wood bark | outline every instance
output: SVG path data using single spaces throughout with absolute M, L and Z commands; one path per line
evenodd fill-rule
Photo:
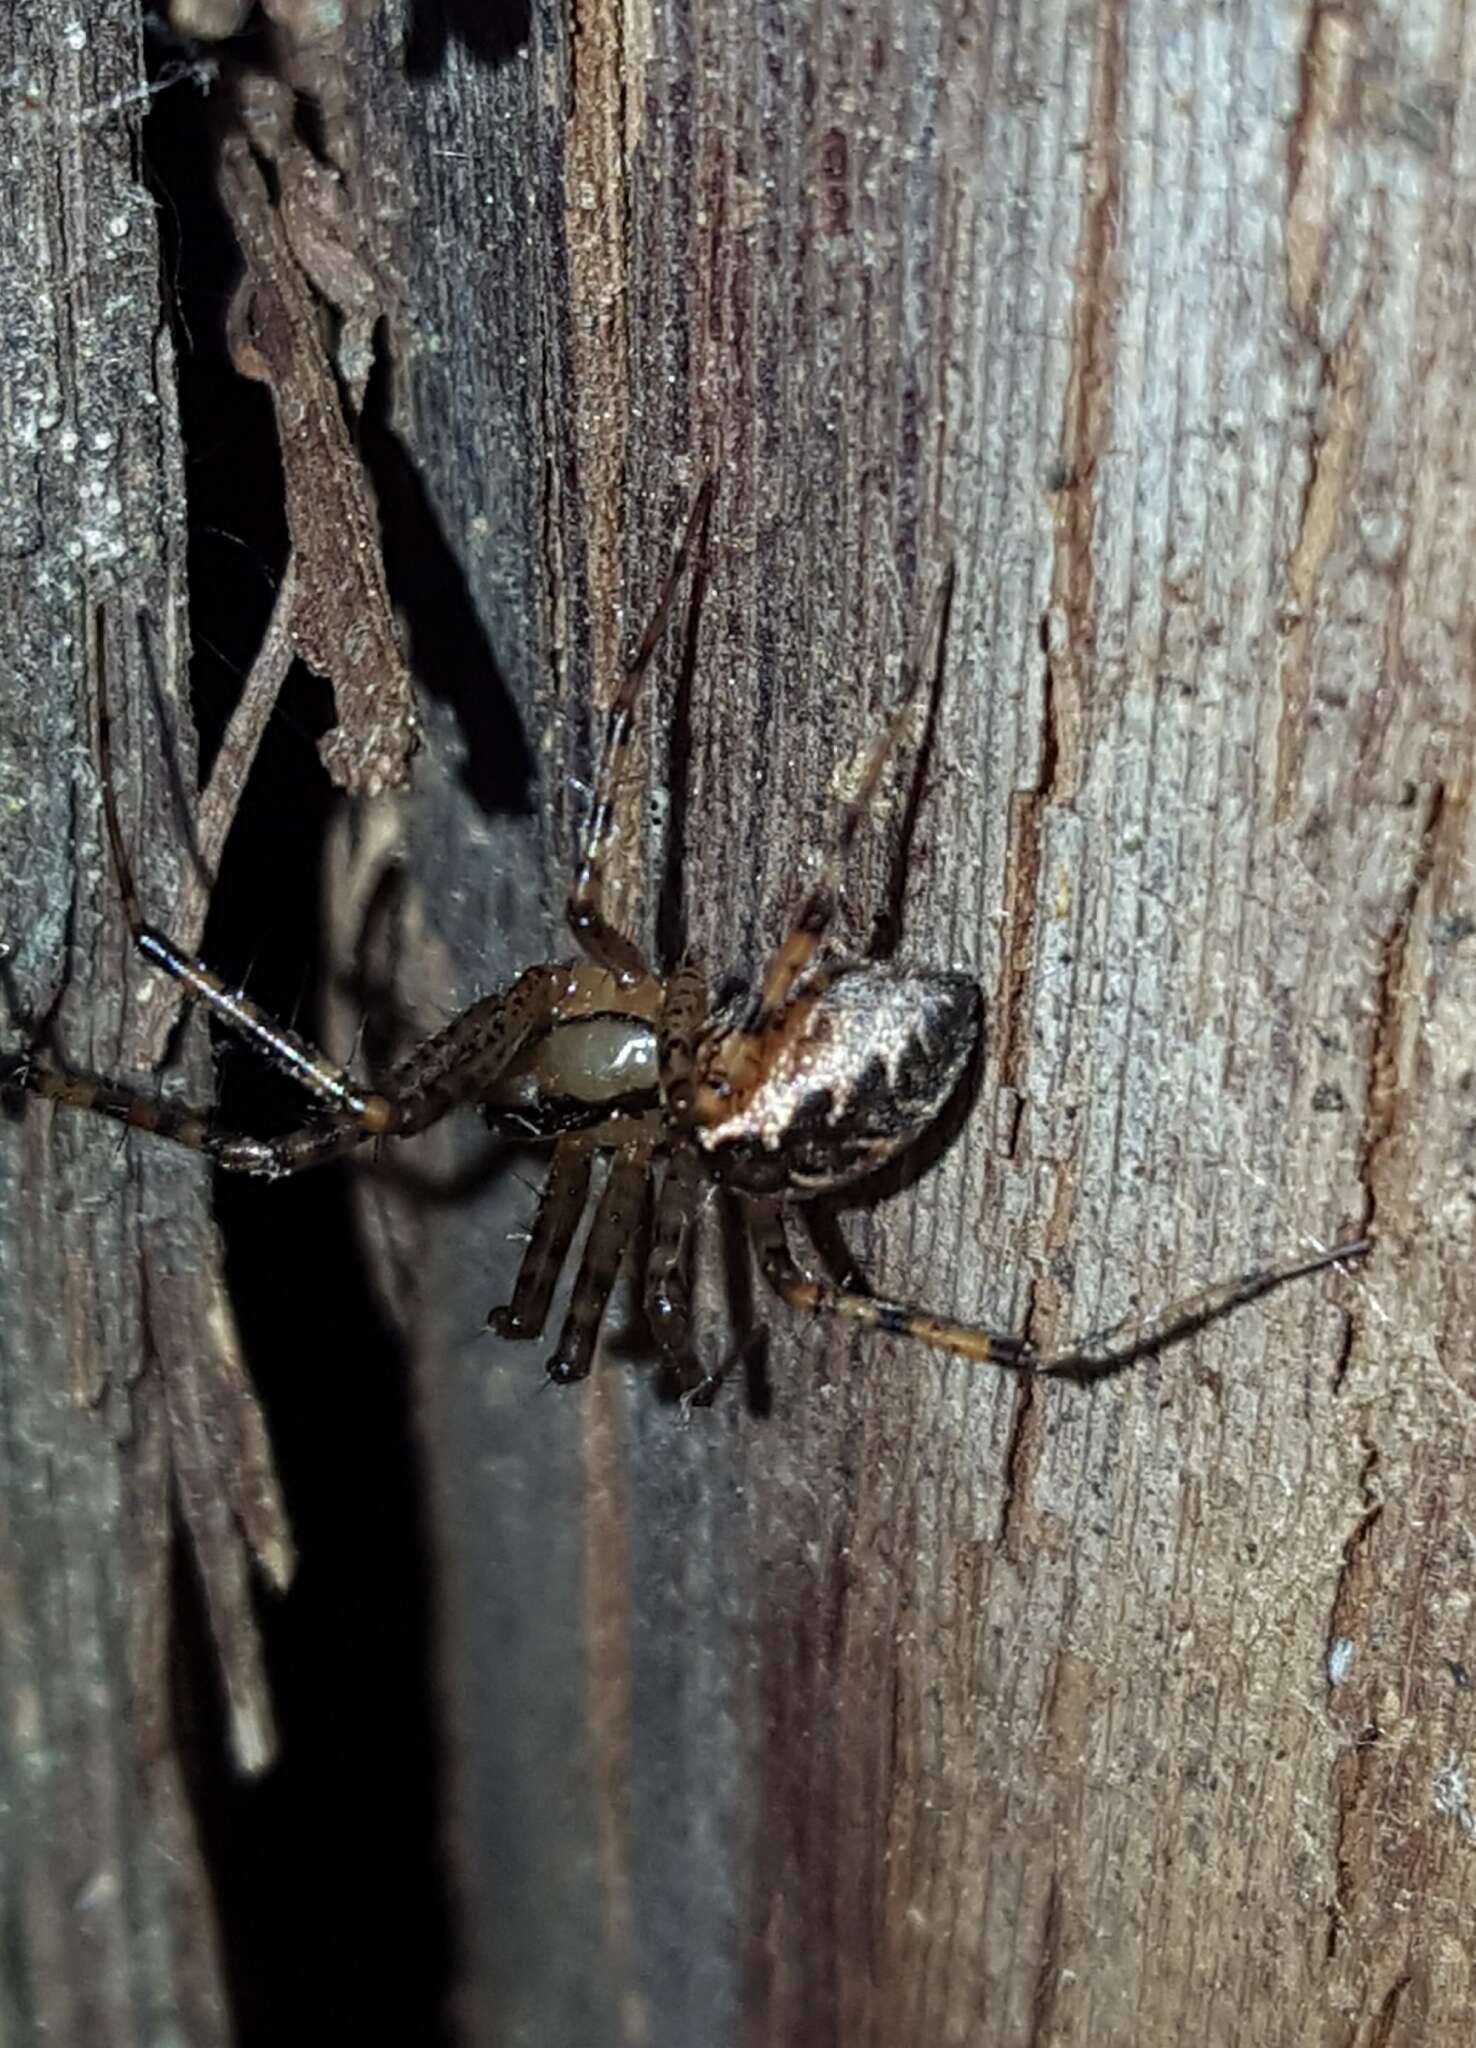
M 213 1641 L 227 1714 L 216 1734 L 248 1773 L 269 1762 L 275 1741 L 249 1594 L 252 1560 L 278 1586 L 291 1574 L 291 1548 L 257 1408 L 242 1371 L 201 1160 L 170 1150 L 119 1145 L 116 1126 L 33 1113 L 7 1123 L 0 1149 L 4 1306 L 0 1319 L 0 1586 L 0 1805 L 4 1811 L 0 2028 L 7 2040 L 126 2043 L 229 2038 L 213 1912 L 180 1750 L 176 1674 L 182 1588 L 191 1583 L 190 1616 Z M 0 716 L 7 1053 L 24 1044 L 94 1075 L 133 1071 L 165 990 L 131 955 L 102 841 L 94 731 L 100 657 L 109 664 L 120 803 L 149 900 L 166 901 L 186 864 L 179 803 L 195 762 L 187 699 L 182 458 L 153 202 L 140 180 L 136 128 L 146 102 L 138 12 L 114 0 L 93 0 L 64 21 L 48 6 L 15 6 L 0 25 L 7 163 L 3 243 L 4 405 L 3 578 L 7 679 Z M 200 1098 L 208 1084 L 201 1035 L 190 1032 L 172 1085 Z
M 447 1206 L 384 1183 L 360 1188 L 379 1284 L 412 1353 L 431 1496 L 465 2038 L 537 2042 L 1325 2043 L 1330 2048 L 1465 2042 L 1473 2009 L 1472 1228 L 1476 1046 L 1469 336 L 1476 329 L 1470 184 L 1476 74 L 1454 6 L 1379 18 L 1299 4 L 950 7 L 882 0 L 647 10 L 597 2 L 569 13 L 365 12 L 356 73 L 392 304 L 388 429 L 375 477 L 425 719 L 414 793 L 346 813 L 332 875 L 338 956 L 375 955 L 424 1026 L 565 943 L 556 918 L 609 683 L 647 615 L 699 479 L 717 475 L 713 536 L 684 664 L 680 622 L 651 683 L 619 901 L 652 948 L 678 940 L 659 883 L 712 976 L 753 970 L 777 935 L 947 562 L 958 576 L 931 742 L 904 808 L 869 832 L 845 891 L 844 939 L 978 975 L 989 1017 L 976 1094 L 942 1158 L 840 1227 L 878 1288 L 1056 1343 L 1278 1253 L 1372 1229 L 1367 1268 L 1289 1291 L 1104 1386 L 1040 1386 L 772 1311 L 767 1403 L 738 1389 L 685 1425 L 613 1341 L 589 1386 L 536 1397 L 540 1354 L 477 1334 L 510 1285 L 531 1195 L 512 1171 Z M 125 1232 L 158 1150 L 28 1115 L 2 1154 L 27 1183 L 7 1255 L 6 1597 L 21 1616 L 64 1611 L 58 1588 L 106 1587 L 112 1627 L 40 1642 L 6 1680 L 13 1781 L 103 1792 L 125 1781 L 135 1669 L 120 1650 L 159 1585 L 162 1442 L 74 1393 L 101 1330 L 131 1404 L 163 1400 L 115 1306 L 138 1251 L 67 1234 Z M 37 1015 L 64 980 L 72 1057 L 115 1068 L 124 981 L 80 740 L 82 593 L 60 579 L 81 475 L 57 454 L 27 470 L 6 589 L 36 651 L 7 707 L 7 773 L 35 717 L 55 721 L 63 770 L 24 774 L 34 850 L 82 844 L 85 892 L 58 871 L 5 912 Z M 164 1804 L 126 1809 L 104 1899 L 115 1957 L 181 1909 L 129 1881 L 185 1823 L 165 1724 L 149 1751 Z M 98 1985 L 38 1804 L 6 1846 L 26 1871 L 33 1982 Z M 162 615 L 179 576 L 145 494 L 128 559 L 155 559 Z M 711 1259 L 703 1344 L 722 1353 L 731 1281 Z M 17 303 L 72 305 L 53 234 L 47 285 Z M 475 1136 L 446 1132 L 423 1166 L 480 1157 Z M 94 358 L 67 337 L 47 344 L 62 378 Z M 17 1713 L 47 1700 L 49 1739 Z

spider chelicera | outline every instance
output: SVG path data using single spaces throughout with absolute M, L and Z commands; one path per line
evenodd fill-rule
M 597 1154 L 610 1161 L 547 1376 L 563 1384 L 587 1377 L 612 1289 L 641 1220 L 648 1183 L 657 1180 L 644 1294 L 650 1328 L 689 1388 L 690 1256 L 702 1190 L 714 1180 L 740 1200 L 764 1279 L 792 1309 L 842 1318 L 970 1359 L 1041 1373 L 1094 1377 L 1157 1351 L 1290 1280 L 1365 1253 L 1366 1239 L 1231 1279 L 1122 1330 L 1043 1356 L 1027 1341 L 809 1276 L 795 1261 L 785 1229 L 785 1206 L 848 1189 L 894 1159 L 935 1123 L 958 1088 L 980 1037 L 983 1005 L 977 985 L 964 974 L 827 958 L 823 952 L 847 855 L 919 690 L 923 664 L 908 663 L 899 708 L 869 754 L 855 794 L 840 809 L 827 855 L 755 988 L 711 1008 L 703 969 L 689 960 L 662 977 L 604 913 L 603 872 L 618 835 L 616 800 L 641 686 L 711 504 L 711 479 L 698 495 L 652 620 L 613 697 L 589 816 L 567 899 L 567 919 L 587 963 L 530 966 L 506 991 L 483 997 L 413 1049 L 372 1089 L 264 1013 L 144 921 L 116 810 L 103 662 L 98 663 L 98 743 L 106 826 L 123 905 L 138 951 L 322 1104 L 319 1114 L 279 1137 L 260 1138 L 219 1129 L 208 1116 L 15 1056 L 0 1065 L 0 1081 L 208 1154 L 221 1168 L 271 1178 L 299 1172 L 379 1140 L 418 1134 L 458 1105 L 474 1104 L 509 1141 L 552 1144 L 549 1173 L 510 1302 L 487 1319 L 501 1337 L 537 1339 L 587 1204 Z M 940 644 L 952 574 L 940 586 L 923 646 Z M 718 1376 L 698 1375 L 694 1399 L 711 1395 Z

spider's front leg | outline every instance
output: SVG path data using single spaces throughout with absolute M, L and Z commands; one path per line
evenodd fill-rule
M 227 1022 L 243 1016 L 251 1021 L 242 1035 L 256 1048 L 289 1042 L 296 1050 L 285 1070 L 304 1080 L 303 1065 L 334 1083 L 329 1100 L 344 1105 L 337 1114 L 269 1139 L 220 1129 L 207 1114 L 16 1057 L 0 1066 L 0 1086 L 20 1088 L 70 1108 L 87 1110 L 207 1155 L 224 1169 L 267 1178 L 285 1177 L 344 1156 L 372 1138 L 418 1134 L 458 1104 L 479 1100 L 504 1068 L 563 1012 L 583 1013 L 600 998 L 585 976 L 566 968 L 539 967 L 526 971 L 509 990 L 476 1003 L 401 1060 L 380 1092 L 365 1092 L 324 1055 L 280 1028 L 233 991 Z
M 111 712 L 107 689 L 107 665 L 100 611 L 96 621 L 97 728 L 99 773 L 105 828 L 123 911 L 134 946 L 143 958 L 207 1007 L 236 1036 L 338 1114 L 345 1128 L 357 1130 L 361 1138 L 385 1134 L 393 1126 L 393 1107 L 384 1096 L 362 1089 L 347 1072 L 291 1029 L 272 1020 L 238 989 L 232 990 L 203 961 L 180 948 L 163 932 L 146 921 L 121 825 L 114 783 Z M 214 1149 L 195 1128 L 206 1121 L 191 1111 L 149 1120 L 144 1114 L 125 1114 L 122 1092 L 99 1087 L 91 1100 L 80 1100 L 77 1087 L 43 1086 L 29 1080 L 24 1084 L 52 1099 L 92 1109 L 205 1151 Z M 221 1161 L 249 1172 L 273 1170 L 244 1158 Z
M 350 1114 L 299 1128 L 274 1139 L 262 1139 L 220 1128 L 206 1112 L 85 1077 L 65 1069 L 37 1065 L 27 1053 L 0 1060 L 0 1092 L 19 1089 L 64 1107 L 102 1115 L 127 1127 L 207 1155 L 222 1168 L 272 1179 L 292 1174 L 345 1155 L 386 1128 L 380 1112 L 392 1109 L 383 1097 L 370 1096 L 372 1124 Z
M 202 960 L 192 956 L 145 920 L 119 817 L 113 774 L 112 732 L 100 612 L 96 622 L 97 740 L 104 823 L 124 915 L 134 946 L 143 958 L 201 1002 L 238 1038 L 328 1106 L 333 1117 L 271 1141 L 220 1130 L 207 1114 L 59 1069 L 37 1065 L 29 1053 L 0 1062 L 0 1086 L 25 1090 L 62 1106 L 92 1112 L 208 1155 L 228 1169 L 268 1176 L 295 1172 L 337 1156 L 396 1127 L 396 1106 L 386 1095 L 362 1088 L 350 1074 L 293 1031 L 269 1018 L 240 991 L 229 988 Z

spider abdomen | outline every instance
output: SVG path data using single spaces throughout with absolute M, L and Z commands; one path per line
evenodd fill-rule
M 560 1021 L 525 1049 L 492 1086 L 483 1100 L 483 1112 L 493 1127 L 537 1139 L 600 1125 L 616 1117 L 642 1115 L 659 1107 L 657 1039 L 654 1025 L 644 1017 L 611 1012 Z
M 885 1165 L 934 1122 L 957 1086 L 978 1041 L 983 1005 L 977 985 L 964 974 L 912 972 L 872 963 L 838 969 L 796 1000 L 765 1048 L 757 1087 L 695 1133 L 702 1150 L 723 1180 L 749 1194 L 817 1195 L 846 1186 Z M 736 1021 L 720 1019 L 698 1058 L 719 1073 L 730 1064 L 733 1042 L 744 1034 Z

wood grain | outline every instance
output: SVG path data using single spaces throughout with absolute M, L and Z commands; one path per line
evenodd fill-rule
M 366 189 L 397 268 L 382 514 L 455 572 L 402 595 L 426 726 L 414 793 L 346 820 L 336 875 L 345 958 L 384 871 L 406 877 L 387 951 L 403 1010 L 428 1022 L 565 944 L 554 921 L 614 663 L 640 631 L 700 477 L 718 477 L 712 546 L 686 674 L 674 635 L 654 687 L 619 887 L 647 942 L 658 938 L 657 880 L 676 874 L 691 946 L 714 972 L 754 969 L 804 883 L 838 784 L 895 696 L 897 668 L 947 560 L 958 578 L 935 733 L 895 889 L 896 833 L 871 832 L 845 892 L 845 934 L 860 949 L 901 900 L 904 954 L 978 974 L 990 1020 L 977 1094 L 954 1144 L 927 1175 L 841 1223 L 877 1284 L 1056 1343 L 1265 1256 L 1372 1228 L 1379 1248 L 1364 1272 L 1291 1291 L 1107 1386 L 1041 1388 L 771 1313 L 768 1412 L 736 1395 L 685 1428 L 615 1343 L 579 1394 L 538 1393 L 539 1355 L 478 1334 L 509 1287 L 531 1195 L 513 1173 L 450 1208 L 363 1190 L 378 1280 L 415 1354 L 434 1526 L 467 2040 L 585 2043 L 1325 2044 L 1337 2048 L 1465 2043 L 1473 2004 L 1472 1233 L 1476 932 L 1472 853 L 1473 67 L 1463 15 L 1449 2 L 1383 16 L 1297 4 L 784 5 L 657 9 L 595 0 L 573 12 L 366 11 L 358 69 Z M 116 1499 L 114 1436 L 56 1391 L 102 1329 L 79 1274 L 132 1272 L 123 1231 L 145 1151 L 99 1141 L 106 1202 L 68 1208 L 45 1181 L 15 1226 L 12 1378 L 92 1464 L 67 1500 Z M 100 853 L 83 837 L 85 888 L 35 879 L 72 829 L 69 777 L 34 774 L 6 917 L 38 1008 L 104 942 L 103 988 L 62 1013 L 72 1049 L 118 1068 L 119 935 L 99 941 Z M 28 761 L 33 703 L 79 756 L 78 672 L 30 559 L 76 532 L 79 475 L 9 432 L 8 557 L 32 691 L 6 695 L 3 761 Z M 8 1582 L 49 1598 L 63 1551 L 145 1618 L 90 1510 L 74 1534 L 26 1524 L 2 1543 Z M 5 1145 L 31 1175 L 93 1144 L 32 1117 Z M 119 1740 L 119 1705 L 92 1701 L 60 1755 Z M 722 1352 L 729 1292 L 713 1258 L 703 1342 Z M 154 561 L 171 526 L 155 510 L 126 535 L 130 559 Z M 65 1920 L 28 1922 L 70 1996 Z M 15 297 L 19 327 L 70 298 L 56 279 Z M 56 325 L 38 359 L 88 362 Z M 143 1433 L 128 1484 L 159 1489 Z M 123 1869 L 157 1838 L 129 1819 Z
M 99 1125 L 30 1112 L 0 1131 L 0 1415 L 0 1808 L 4 1811 L 0 2031 L 7 2040 L 110 2044 L 230 2038 L 210 1895 L 179 1747 L 181 1587 L 194 1587 L 189 1623 L 212 1642 L 224 1685 L 224 1739 L 244 1771 L 263 1769 L 275 1743 L 251 1604 L 253 1568 L 278 1587 L 291 1575 L 292 1550 L 255 1400 L 243 1375 L 201 1160 L 123 1145 Z M 7 164 L 0 301 L 6 333 L 1 563 L 7 656 L 0 720 L 7 1051 L 31 1038 L 90 1073 L 125 1076 L 137 1068 L 161 991 L 131 957 L 103 844 L 94 741 L 94 609 L 105 617 L 121 808 L 147 901 L 167 903 L 183 872 L 179 790 L 193 779 L 193 736 L 182 700 L 186 653 L 182 460 L 153 203 L 139 182 L 135 132 L 145 103 L 135 9 L 99 0 L 62 21 L 45 6 L 9 8 L 0 29 Z M 202 1037 L 190 1034 L 176 1085 L 199 1099 L 209 1085 Z
M 539 14 L 527 52 L 489 75 L 452 42 L 421 106 L 424 175 L 468 267 L 428 320 L 447 353 L 414 357 L 410 418 L 449 531 L 490 492 L 536 542 L 538 644 L 497 638 L 543 763 L 546 903 L 557 904 L 602 693 L 644 617 L 700 475 L 719 490 L 690 686 L 667 653 L 626 895 L 651 938 L 664 826 L 678 833 L 690 941 L 714 970 L 754 968 L 803 882 L 839 775 L 875 728 L 942 563 L 959 571 L 938 728 L 905 872 L 904 951 L 979 974 L 991 1019 L 977 1103 L 938 1169 L 846 1226 L 880 1285 L 1058 1342 L 1264 1256 L 1372 1226 L 1380 1251 L 1363 1274 L 1294 1291 L 1096 1392 L 1028 1388 L 878 1341 L 773 1322 L 771 1414 L 729 1404 L 685 1430 L 616 1353 L 579 1400 L 529 1399 L 538 1361 L 467 1341 L 506 1278 L 486 1272 L 489 1222 L 436 1247 L 422 1333 L 457 1559 L 446 1614 L 466 1764 L 459 1812 L 489 2036 L 562 2041 L 1409 2043 L 1464 2039 L 1470 2020 L 1470 1453 L 1472 898 L 1468 169 L 1473 80 L 1457 11 L 1369 22 L 1312 8 L 814 6 Z M 886 906 L 889 845 L 878 830 L 847 892 L 854 945 Z M 487 941 L 450 912 L 437 866 L 423 908 L 474 985 Z M 479 229 L 456 211 L 454 150 L 487 203 Z M 500 633 L 492 570 L 470 572 Z

